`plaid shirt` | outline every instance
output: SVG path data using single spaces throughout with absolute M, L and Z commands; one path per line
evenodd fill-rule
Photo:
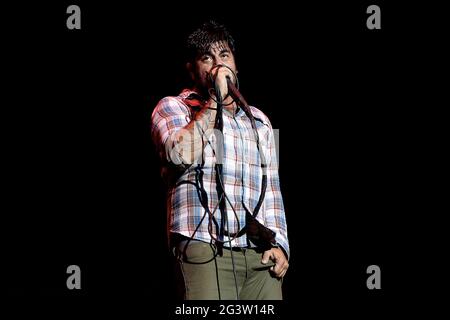
M 225 193 L 228 198 L 226 202 L 226 211 L 228 219 L 229 233 L 237 232 L 245 226 L 246 214 L 243 204 L 252 214 L 261 194 L 262 174 L 261 161 L 250 120 L 241 108 L 234 116 L 227 112 L 223 111 L 223 181 Z M 168 221 L 168 232 L 178 233 L 188 237 L 208 242 L 212 240 L 208 227 L 208 221 L 212 220 L 200 202 L 198 189 L 195 185 L 198 181 L 199 166 L 194 163 L 182 171 L 175 184 L 170 186 L 167 199 Z M 263 203 L 256 219 L 276 233 L 276 240 L 289 256 L 289 248 L 284 207 L 279 182 L 277 159 L 272 127 L 267 117 L 255 107 L 250 107 L 256 123 L 260 139 L 260 147 L 265 157 L 267 164 L 267 189 Z M 176 170 L 177 166 L 170 164 L 171 160 L 166 151 L 166 144 L 171 142 L 174 135 L 178 130 L 186 126 L 195 116 L 195 112 L 200 109 L 203 103 L 195 92 L 185 89 L 179 96 L 162 98 L 152 113 L 152 138 L 164 163 L 162 169 L 163 174 L 172 171 Z M 214 168 L 217 159 L 214 150 L 214 134 L 208 138 L 210 143 L 206 143 L 203 152 L 203 165 L 201 169 L 203 176 L 203 187 L 207 194 L 209 209 L 213 214 L 219 226 L 221 225 L 221 214 L 219 209 L 215 209 L 218 205 L 218 199 L 216 187 L 216 176 Z M 245 234 L 233 240 L 232 245 L 242 247 L 248 246 Z M 227 241 L 228 237 L 221 239 L 216 232 L 212 232 L 215 238 Z

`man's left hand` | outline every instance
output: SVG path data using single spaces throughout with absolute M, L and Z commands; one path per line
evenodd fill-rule
M 275 265 L 270 268 L 270 269 L 274 274 L 276 277 L 280 277 L 280 278 L 284 277 L 285 273 L 286 273 L 289 266 L 288 262 L 284 253 L 280 248 L 272 248 L 272 249 L 265 251 L 262 258 L 262 263 L 266 265 L 270 258 L 275 264 Z

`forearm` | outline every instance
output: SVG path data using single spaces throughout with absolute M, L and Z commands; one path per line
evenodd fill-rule
M 201 157 L 203 152 L 204 144 L 203 140 L 206 132 L 215 128 L 214 127 L 216 116 L 216 110 L 217 104 L 211 100 L 205 105 L 205 107 L 196 113 L 194 118 L 184 127 L 176 132 L 170 142 L 170 147 L 175 151 L 171 153 L 172 162 L 178 164 L 191 164 Z M 178 163 L 174 159 L 173 155 L 176 155 Z

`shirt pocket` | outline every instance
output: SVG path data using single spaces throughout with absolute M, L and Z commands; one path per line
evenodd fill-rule
M 255 206 L 257 200 L 257 196 L 261 187 L 261 180 L 262 176 L 261 161 L 260 155 L 257 147 L 257 143 L 255 138 L 251 136 L 244 136 L 243 139 L 244 159 L 243 163 L 244 167 L 244 183 L 249 193 L 248 195 L 251 202 L 251 206 Z

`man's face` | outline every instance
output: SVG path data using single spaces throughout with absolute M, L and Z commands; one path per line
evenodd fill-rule
M 206 53 L 197 57 L 194 64 L 191 68 L 191 75 L 195 83 L 197 88 L 204 92 L 211 86 L 209 79 L 209 73 L 213 67 L 219 64 L 222 64 L 227 66 L 236 73 L 236 67 L 233 53 L 232 52 L 227 43 L 215 43 L 211 45 L 210 51 Z

